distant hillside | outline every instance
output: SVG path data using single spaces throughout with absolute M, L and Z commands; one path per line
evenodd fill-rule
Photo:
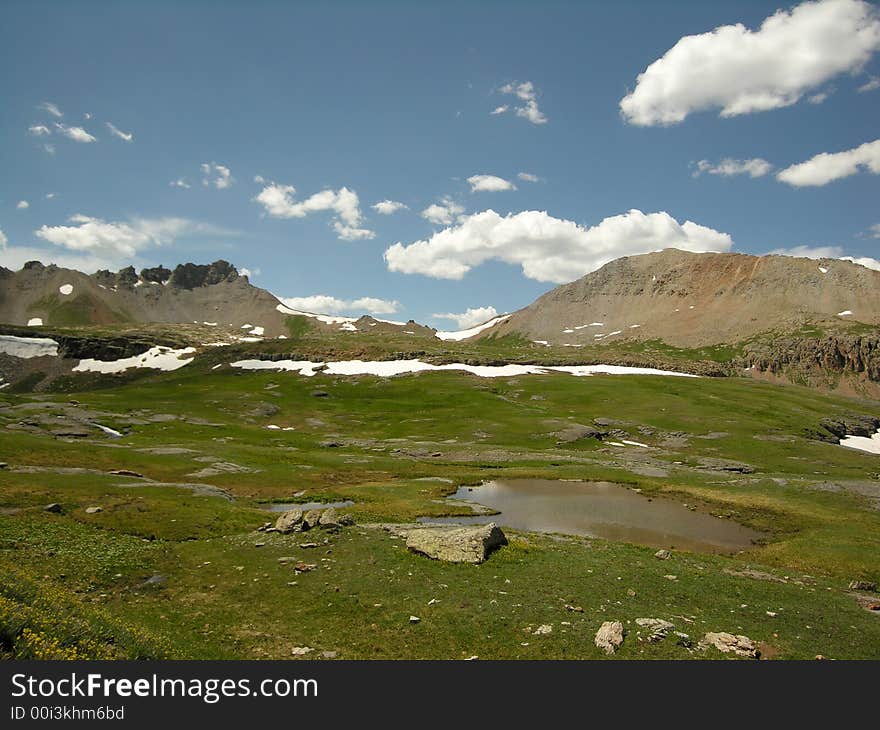
M 219 325 L 240 327 L 245 324 L 263 328 L 267 337 L 285 333 L 285 315 L 277 310 L 278 300 L 270 293 L 253 285 L 225 260 L 206 265 L 182 264 L 172 270 L 162 267 L 144 269 L 138 274 L 132 266 L 115 273 L 104 270 L 92 275 L 31 261 L 16 273 L 0 267 L 0 322 L 17 325 L 73 326 L 94 324 L 169 323 L 213 323 Z
M 670 345 L 689 348 L 726 343 L 738 343 L 763 333 L 793 334 L 805 326 L 839 328 L 851 323 L 862 323 L 870 329 L 880 325 L 880 273 L 840 259 L 817 260 L 782 256 L 757 256 L 729 253 L 691 253 L 671 249 L 660 252 L 618 259 L 576 281 L 551 290 L 533 303 L 478 334 L 477 339 L 515 334 L 544 344 L 578 346 L 607 343 L 624 339 L 661 340 Z

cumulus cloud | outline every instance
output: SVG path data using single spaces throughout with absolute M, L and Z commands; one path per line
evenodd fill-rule
M 858 93 L 864 93 L 872 91 L 880 88 L 880 77 L 872 76 L 867 82 L 857 88 Z
M 407 209 L 407 206 L 403 203 L 386 199 L 387 200 L 380 201 L 371 206 L 373 210 L 382 215 L 391 215 L 401 210 Z
M 111 134 L 119 138 L 124 141 L 129 142 L 133 141 L 133 133 L 127 133 L 120 130 L 115 125 L 110 122 L 105 123 Z
M 460 313 L 436 313 L 432 315 L 434 318 L 454 320 L 460 330 L 464 330 L 472 328 L 498 316 L 497 310 L 491 306 L 482 306 L 484 307 L 469 308 L 465 311 Z
M 21 210 L 29 208 L 29 202 L 26 200 L 21 200 L 17 203 L 16 208 Z
M 200 167 L 203 174 L 202 184 L 207 187 L 213 186 L 217 189 L 227 189 L 234 183 L 234 179 L 229 168 L 223 165 L 213 162 L 209 163 L 202 163 Z
M 821 93 L 814 94 L 807 97 L 807 100 L 810 104 L 817 105 L 824 103 L 828 98 L 830 96 L 830 92 L 819 92 Z
M 652 63 L 638 77 L 635 89 L 621 100 L 620 109 L 626 121 L 641 126 L 677 124 L 691 113 L 719 108 L 723 118 L 793 105 L 806 93 L 840 74 L 858 72 L 880 47 L 880 12 L 865 0 L 821 0 L 799 4 L 790 11 L 780 10 L 764 20 L 760 28 L 754 32 L 741 24 L 721 26 L 709 32 L 683 37 L 660 58 Z
M 747 174 L 753 178 L 761 177 L 769 173 L 774 165 L 761 158 L 755 158 L 740 160 L 725 158 L 715 165 L 707 160 L 701 160 L 697 162 L 693 177 L 697 177 L 704 172 L 709 174 L 727 177 Z
M 47 112 L 53 116 L 60 119 L 63 115 L 58 106 L 51 102 L 46 101 L 37 106 L 37 108 Z
M 48 136 L 52 134 L 50 128 L 45 125 L 39 124 L 35 124 L 28 128 L 29 133 L 35 136 Z
M 92 143 L 97 141 L 97 139 L 83 128 L 78 126 L 67 126 L 60 123 L 56 123 L 54 125 L 60 134 L 78 143 Z
M 873 174 L 880 174 L 880 139 L 879 139 L 839 153 L 821 153 L 804 162 L 790 166 L 777 173 L 777 179 L 795 187 L 812 186 L 823 186 L 833 181 L 854 175 L 863 169 Z
M 68 220 L 71 225 L 42 226 L 34 232 L 36 236 L 52 244 L 74 251 L 89 252 L 106 257 L 131 257 L 145 248 L 170 244 L 181 235 L 213 235 L 230 233 L 218 228 L 186 219 L 169 217 L 154 219 L 138 218 L 123 222 L 111 222 L 77 213 Z
M 536 175 L 526 172 L 520 172 L 517 174 L 517 178 L 523 181 L 530 182 L 538 182 L 540 178 Z
M 363 217 L 359 204 L 358 194 L 344 186 L 338 190 L 327 189 L 314 194 L 302 201 L 294 201 L 296 190 L 292 185 L 269 183 L 253 200 L 259 203 L 272 218 L 302 218 L 314 212 L 323 211 L 330 211 L 334 213 L 333 227 L 340 239 L 345 240 L 369 239 L 376 236 L 373 231 L 360 227 Z
M 1 228 L 0 231 L 0 249 L 4 249 L 7 247 L 8 239 L 2 230 Z
M 526 119 L 530 122 L 537 125 L 546 123 L 548 119 L 539 108 L 537 101 L 537 92 L 532 81 L 514 82 L 506 84 L 499 89 L 499 93 L 514 95 L 523 103 L 513 107 L 514 113 L 518 116 Z M 508 105 L 502 105 L 493 110 L 490 114 L 504 114 L 512 108 Z
M 485 191 L 490 192 L 516 190 L 516 186 L 511 182 L 495 175 L 479 174 L 466 178 L 471 187 L 471 192 Z
M 839 246 L 813 246 L 801 245 L 789 248 L 780 248 L 769 251 L 767 255 L 776 255 L 815 259 L 837 259 L 850 262 L 871 269 L 880 271 L 880 261 L 870 257 L 856 257 L 843 255 L 843 249 Z M 874 227 L 880 229 L 879 225 Z
M 189 189 L 191 186 L 184 178 L 180 178 L 169 182 L 169 186 L 174 187 L 185 189 Z
M 450 225 L 464 212 L 464 208 L 447 196 L 442 199 L 440 203 L 433 204 L 424 209 L 420 214 L 426 220 L 437 225 Z
M 401 305 L 395 300 L 391 301 L 373 297 L 363 297 L 352 300 L 345 300 L 329 295 L 313 295 L 304 297 L 279 297 L 280 301 L 288 307 L 295 310 L 323 314 L 333 314 L 357 312 L 366 312 L 372 314 L 392 314 L 397 312 Z
M 522 266 L 523 275 L 534 280 L 559 283 L 573 280 L 619 257 L 673 248 L 696 252 L 729 250 L 733 244 L 730 235 L 687 221 L 681 224 L 665 212 L 645 214 L 638 210 L 606 218 L 594 227 L 583 227 L 572 221 L 555 218 L 542 211 L 528 211 L 502 216 L 491 209 L 459 219 L 458 225 L 436 233 L 428 239 L 405 245 L 398 242 L 385 251 L 384 257 L 389 270 L 405 273 L 417 273 L 444 279 L 460 279 L 474 267 L 492 259 Z

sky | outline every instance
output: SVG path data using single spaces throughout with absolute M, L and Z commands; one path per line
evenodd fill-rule
M 455 330 L 524 306 L 555 285 L 578 278 L 615 258 L 667 248 L 842 257 L 880 268 L 880 7 L 862 0 L 824 0 L 781 6 L 773 2 L 454 2 L 113 2 L 6 0 L 0 6 L 0 170 L 0 265 L 16 270 L 32 258 L 86 271 L 229 259 L 252 280 L 297 308 L 336 314 L 371 314 Z

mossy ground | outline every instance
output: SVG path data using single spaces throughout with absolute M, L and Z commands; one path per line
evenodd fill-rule
M 830 485 L 875 484 L 880 458 L 809 439 L 805 433 L 827 415 L 880 412 L 880 405 L 737 378 L 533 376 L 487 380 L 455 372 L 385 379 L 242 372 L 219 364 L 230 355 L 217 351 L 174 373 L 96 383 L 71 379 L 77 406 L 65 395 L 0 394 L 3 460 L 11 466 L 0 473 L 0 651 L 9 656 L 153 656 L 239 658 L 289 657 L 293 645 L 356 658 L 600 658 L 592 637 L 603 620 L 631 622 L 619 658 L 696 658 L 721 656 L 677 646 L 674 636 L 656 644 L 639 640 L 636 617 L 665 618 L 696 641 L 707 631 L 738 632 L 763 643 L 765 655 L 783 658 L 880 658 L 880 616 L 861 607 L 846 586 L 851 579 L 880 580 L 880 514 L 866 496 Z M 254 532 L 268 517 L 264 502 L 295 498 L 354 500 L 349 512 L 362 524 L 461 512 L 441 499 L 461 485 L 502 476 L 611 480 L 684 502 L 771 533 L 768 543 L 734 556 L 682 553 L 662 562 L 647 548 L 598 540 L 518 533 L 482 566 L 447 565 L 412 554 L 387 532 L 355 525 L 337 534 L 279 535 Z M 123 431 L 122 439 L 67 440 L 4 427 L 22 420 L 20 405 L 56 403 L 59 414 L 72 407 L 104 412 L 101 424 Z M 589 424 L 598 417 L 614 419 L 642 443 L 667 476 L 643 476 L 625 450 L 587 439 L 559 446 L 556 433 L 573 423 Z M 751 475 L 710 471 L 699 465 L 708 459 L 744 462 L 756 470 Z M 154 483 L 210 484 L 233 493 L 235 501 Z M 319 567 L 299 575 L 276 559 L 288 556 Z M 241 468 L 200 476 L 199 471 L 220 462 Z M 108 474 L 113 469 L 132 469 L 153 481 Z M 776 576 L 778 582 L 745 577 L 746 569 Z M 284 347 L 306 349 L 308 331 Z M 42 511 L 48 502 L 60 502 L 62 515 Z M 548 636 L 530 633 L 542 623 L 554 626 Z M 151 575 L 165 576 L 161 585 L 143 586 Z M 677 446 L 662 437 L 681 433 Z M 49 469 L 24 474 L 23 465 Z M 268 430 L 271 423 L 294 431 Z

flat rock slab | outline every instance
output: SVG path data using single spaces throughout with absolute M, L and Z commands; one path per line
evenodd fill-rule
M 444 526 L 416 528 L 406 531 L 406 544 L 408 549 L 431 558 L 448 562 L 478 564 L 484 562 L 493 550 L 508 543 L 507 539 L 502 530 L 493 522 L 484 525 L 462 526 Z

